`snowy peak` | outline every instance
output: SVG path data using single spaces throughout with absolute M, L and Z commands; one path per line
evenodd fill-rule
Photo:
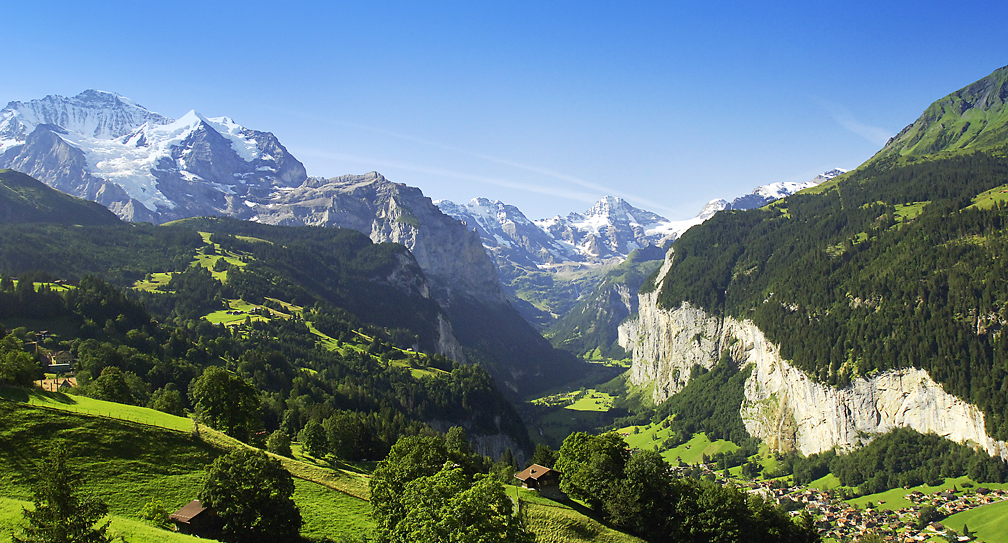
M 273 134 L 245 128 L 228 117 L 205 117 L 192 109 L 176 121 L 147 110 L 131 100 L 114 93 L 89 90 L 71 98 L 54 95 L 27 102 L 11 102 L 0 113 L 0 166 L 21 170 L 53 186 L 82 197 L 94 198 L 94 194 L 104 194 L 104 203 L 124 219 L 160 222 L 189 216 L 226 214 L 246 218 L 254 204 L 268 200 L 274 192 L 298 186 L 308 177 L 302 164 L 287 152 Z M 36 131 L 47 134 L 33 138 Z M 61 141 L 70 147 L 60 149 Z
M 707 203 L 696 217 L 702 221 L 708 219 L 718 212 L 728 208 L 731 205 L 725 199 L 716 199 Z
M 727 206 L 728 209 L 745 210 L 761 207 L 779 199 L 784 198 L 802 190 L 815 186 L 847 172 L 848 170 L 840 168 L 835 168 L 817 176 L 810 181 L 800 182 L 781 182 L 764 185 L 755 188 L 750 194 L 736 198 Z
M 801 190 L 812 187 L 847 172 L 847 170 L 836 168 L 817 176 L 810 181 L 802 182 L 781 182 L 759 186 L 752 192 L 774 200 L 786 197 Z
M 115 139 L 126 135 L 145 123 L 159 125 L 171 123 L 171 119 L 150 111 L 129 99 L 114 93 L 94 90 L 87 90 L 69 99 L 58 94 L 26 102 L 12 101 L 0 112 L 0 144 L 5 148 L 21 143 L 40 124 L 54 125 L 71 132 L 98 139 Z

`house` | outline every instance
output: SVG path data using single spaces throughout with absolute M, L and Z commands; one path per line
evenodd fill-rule
M 49 355 L 49 362 L 45 368 L 48 373 L 68 373 L 73 371 L 75 360 L 70 352 L 66 351 L 57 351 Z
M 194 500 L 168 517 L 174 524 L 177 532 L 204 537 L 214 537 L 219 535 L 222 524 L 212 508 L 204 507 L 199 500 Z
M 566 495 L 560 491 L 559 485 L 561 473 L 555 470 L 537 464 L 533 464 L 523 471 L 515 474 L 515 478 L 521 481 L 524 488 L 533 489 L 539 492 L 539 494 L 545 497 L 556 500 L 562 500 L 566 499 Z

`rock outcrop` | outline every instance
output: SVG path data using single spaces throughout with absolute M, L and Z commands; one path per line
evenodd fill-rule
M 434 298 L 444 305 L 450 305 L 455 297 L 464 296 L 499 304 L 507 304 L 495 267 L 485 252 L 479 237 L 457 220 L 442 213 L 420 189 L 389 181 L 376 171 L 363 175 L 347 175 L 329 179 L 309 178 L 299 186 L 277 192 L 266 202 L 253 206 L 255 214 L 252 220 L 270 224 L 322 226 L 351 228 L 368 234 L 374 242 L 395 242 L 406 246 L 412 253 L 432 284 Z
M 897 427 L 908 427 L 923 433 L 932 432 L 954 441 L 980 447 L 990 454 L 1008 459 L 1008 444 L 991 438 L 985 431 L 984 414 L 977 408 L 947 393 L 922 370 L 912 368 L 882 372 L 854 380 L 849 386 L 839 389 L 817 383 L 780 357 L 779 347 L 771 343 L 751 321 L 711 315 L 686 303 L 672 311 L 660 309 L 656 301 L 660 285 L 654 292 L 640 294 L 638 317 L 620 327 L 620 344 L 634 355 L 630 381 L 638 386 L 654 382 L 653 400 L 658 404 L 687 385 L 693 365 L 711 368 L 726 350 L 741 367 L 752 365 L 752 371 L 745 384 L 745 399 L 739 410 L 750 434 L 763 440 L 774 450 L 781 451 L 796 449 L 807 455 L 832 448 L 851 449 Z M 664 277 L 673 256 L 671 250 L 659 277 Z

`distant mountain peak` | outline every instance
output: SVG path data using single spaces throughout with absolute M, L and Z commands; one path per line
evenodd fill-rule
M 144 123 L 158 125 L 171 123 L 172 119 L 150 111 L 131 100 L 116 93 L 89 89 L 73 97 L 54 95 L 26 102 L 12 101 L 0 112 L 0 151 L 24 142 L 27 137 L 38 125 L 45 124 L 58 126 L 63 129 L 100 140 L 114 139 L 127 135 Z

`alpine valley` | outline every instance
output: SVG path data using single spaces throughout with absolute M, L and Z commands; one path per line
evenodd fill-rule
M 273 134 L 191 111 L 175 121 L 116 94 L 94 90 L 9 104 L 0 113 L 0 399 L 0 526 L 11 525 L 49 479 L 35 470 L 34 459 L 69 449 L 98 480 L 96 495 L 107 503 L 116 533 L 138 541 L 183 537 L 157 528 L 172 519 L 182 531 L 199 528 L 182 512 L 208 504 L 234 523 L 210 482 L 236 457 L 279 466 L 282 493 L 296 505 L 294 530 L 274 537 L 264 520 L 244 539 L 232 524 L 201 534 L 225 540 L 408 541 L 485 529 L 500 541 L 917 541 L 940 537 L 1008 542 L 1008 337 L 1008 71 L 1008 66 L 935 102 L 864 164 L 850 171 L 835 167 L 806 182 L 763 184 L 745 196 L 711 200 L 693 219 L 674 221 L 607 195 L 584 212 L 530 221 L 515 205 L 478 197 L 464 204 L 432 199 L 378 173 L 312 178 Z M 251 471 L 231 466 L 230 478 Z

